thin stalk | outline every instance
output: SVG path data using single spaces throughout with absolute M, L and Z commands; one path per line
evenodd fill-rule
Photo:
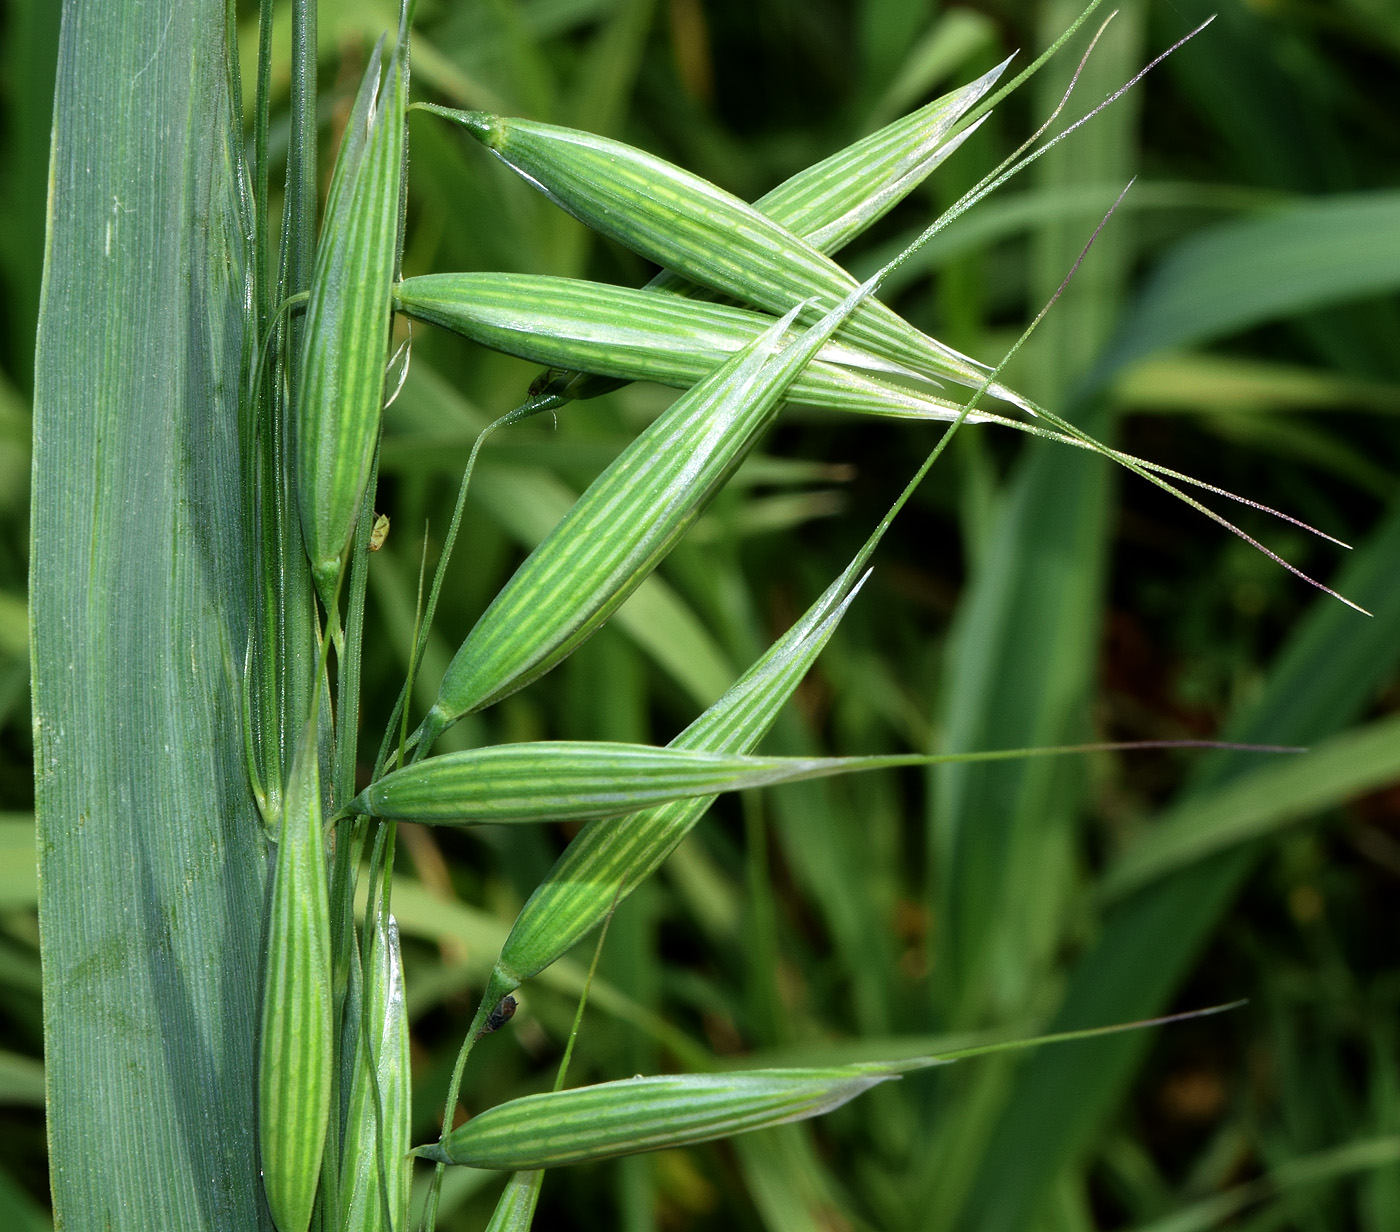
M 295 399 L 300 363 L 301 326 L 295 318 L 286 320 L 279 329 L 279 358 L 273 379 L 277 402 L 267 421 L 270 426 L 271 534 L 277 548 L 276 615 L 280 651 L 280 705 L 283 753 L 314 705 L 311 695 L 317 678 L 306 672 L 304 631 L 317 625 L 309 568 L 303 545 L 292 466 L 295 437 Z M 277 295 L 282 302 L 309 290 L 314 262 L 318 192 L 317 165 L 317 17 L 315 0 L 293 0 L 290 108 L 290 124 L 282 239 Z
M 467 1060 L 477 1039 L 486 1033 L 484 1028 L 497 1002 L 489 983 L 470 1028 L 458 1054 L 448 1088 L 442 1124 L 441 1136 L 445 1137 L 451 1128 L 452 1111 L 456 1105 Z M 603 921 L 553 1087 L 556 1092 L 563 1088 L 587 1000 L 617 903 L 617 897 Z M 425 1232 L 435 1232 L 441 1184 L 446 1165 L 438 1162 L 429 1187 L 420 1228 Z
M 615 895 L 613 904 L 603 921 L 574 1017 L 565 1050 L 559 1066 L 553 1090 L 557 1092 L 563 1088 L 581 1024 L 587 999 L 599 964 L 604 945 L 617 904 L 618 899 Z
M 415 640 L 410 659 L 408 675 L 393 708 L 375 765 L 373 778 L 378 779 L 391 764 L 390 753 L 396 728 L 405 722 L 411 695 L 411 684 L 426 649 L 439 597 L 460 528 L 471 479 L 481 448 L 489 437 L 499 429 L 563 405 L 565 400 L 556 396 L 544 395 L 531 399 L 496 419 L 481 430 L 474 443 L 461 479 L 453 513 L 435 571 L 421 622 L 415 626 Z M 419 744 L 415 750 L 414 761 L 427 755 L 431 746 Z M 394 761 L 402 761 L 404 747 L 401 739 L 401 748 Z
M 365 915 L 367 926 L 371 919 L 377 920 L 376 931 L 381 931 L 378 924 L 386 923 L 391 909 L 392 879 L 396 852 L 397 822 L 385 822 L 378 827 L 374 851 L 371 860 L 371 893 Z M 385 1117 L 382 1090 L 379 1083 L 378 1068 L 368 1041 L 372 1024 L 370 999 L 362 997 L 359 1033 L 365 1044 L 367 1063 L 377 1125 L 377 1142 L 385 1142 Z M 381 1215 L 385 1229 L 392 1229 L 393 1223 L 390 1207 L 390 1182 L 382 1150 L 377 1153 Z M 371 973 L 370 964 L 377 961 L 369 945 L 361 948 L 361 988 L 368 987 Z

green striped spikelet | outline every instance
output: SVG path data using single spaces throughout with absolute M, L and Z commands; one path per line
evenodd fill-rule
M 398 928 L 392 916 L 380 910 L 367 926 L 367 958 L 362 1011 L 342 1149 L 339 1232 L 406 1232 L 408 1219 L 411 1104 L 409 1038 Z M 388 1209 L 390 1228 L 383 1227 L 383 1212 Z
M 805 303 L 826 311 L 857 287 L 855 280 L 831 259 L 747 203 L 674 164 L 608 138 L 537 122 L 435 107 L 431 109 L 464 127 L 516 172 L 581 221 L 678 274 L 745 303 L 782 313 Z M 945 378 L 969 386 L 980 386 L 989 372 L 984 366 L 922 333 L 878 301 L 869 298 L 858 305 L 842 329 L 842 339 L 936 380 Z M 993 383 L 990 391 L 1020 404 L 1017 396 Z
M 379 817 L 439 824 L 495 824 L 576 820 L 618 815 L 677 800 L 867 770 L 928 763 L 923 754 L 841 758 L 755 757 L 693 749 L 610 742 L 552 741 L 515 743 L 471 749 L 426 758 L 381 777 L 351 802 L 351 810 Z
M 303 534 L 318 592 L 328 606 L 333 600 L 345 550 L 361 505 L 380 425 L 399 224 L 406 84 L 403 48 L 398 49 L 379 85 L 379 49 L 366 71 L 336 163 L 306 309 L 303 358 L 297 406 L 297 486 Z
M 692 1144 L 818 1116 L 920 1063 L 863 1063 L 840 1067 L 641 1077 L 526 1097 L 495 1106 L 447 1134 L 438 1145 L 418 1149 L 421 1155 L 438 1161 L 485 1169 L 532 1170 Z
M 520 911 L 493 970 L 488 997 L 500 998 L 565 954 L 656 869 L 707 812 L 714 797 L 679 801 L 626 816 L 590 821 L 572 841 Z M 843 572 L 805 614 L 715 703 L 673 741 L 673 747 L 743 754 L 755 747 L 829 639 L 854 598 L 864 564 L 863 554 Z
M 406 279 L 395 287 L 395 308 L 411 316 L 448 328 L 485 346 L 562 369 L 629 381 L 648 380 L 679 388 L 693 386 L 772 326 L 772 316 L 745 309 L 582 280 L 525 274 L 473 272 L 425 275 Z M 863 375 L 858 369 L 891 372 L 905 379 L 921 380 L 918 374 L 865 350 L 831 341 L 793 381 L 788 398 L 794 402 L 848 412 L 948 421 L 958 417 L 958 403 Z M 993 417 L 973 412 L 967 422 L 984 422 Z
M 284 800 L 271 891 L 259 1048 L 259 1139 L 264 1189 L 278 1232 L 305 1232 L 310 1224 L 329 1118 L 333 1043 L 329 906 L 323 834 L 315 716 L 306 725 L 296 749 Z
M 679 399 L 643 432 L 598 478 L 502 588 L 451 661 L 435 703 L 417 735 L 429 743 L 456 718 L 505 697 L 554 667 L 595 631 L 655 568 L 732 474 L 775 417 L 787 387 L 821 341 L 795 342 L 779 355 L 773 356 L 793 318 L 792 313 Z

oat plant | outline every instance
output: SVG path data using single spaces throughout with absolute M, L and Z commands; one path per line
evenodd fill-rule
M 409 5 L 374 50 L 343 122 L 323 210 L 319 210 L 315 5 L 293 3 L 291 111 L 281 192 L 273 191 L 272 3 L 263 3 L 257 63 L 237 64 L 233 6 L 204 0 L 129 8 L 68 0 L 64 7 L 36 400 L 33 600 L 36 748 L 51 1165 L 58 1227 L 407 1230 L 413 1159 L 432 1163 L 423 1226 L 433 1229 L 442 1170 L 458 1165 L 513 1173 L 489 1226 L 527 1228 L 548 1168 L 722 1137 L 818 1115 L 902 1074 L 1027 1041 L 835 1066 L 624 1077 L 525 1097 L 453 1124 L 473 1044 L 508 1019 L 514 992 L 602 926 L 726 792 L 888 767 L 1072 753 L 1065 747 L 851 758 L 757 756 L 755 750 L 853 602 L 881 537 L 957 428 L 998 425 L 1104 455 L 1177 494 L 1190 480 L 1106 447 L 1002 383 L 1000 372 L 922 333 L 876 298 L 882 282 L 938 230 L 1054 143 L 1044 129 L 872 278 L 861 283 L 833 259 L 957 150 L 1007 88 L 1005 64 L 802 172 L 751 205 L 652 155 L 582 131 L 421 103 L 455 140 L 477 141 L 561 208 L 666 270 L 640 290 L 542 275 L 444 273 L 401 279 L 412 45 Z M 791 399 L 844 414 L 926 420 L 931 450 L 859 552 L 799 619 L 672 743 L 532 742 L 439 750 L 452 726 L 549 673 L 621 609 L 732 478 Z M 403 691 L 379 741 L 361 740 L 360 690 L 376 524 L 375 487 L 381 416 L 412 358 L 390 345 L 396 312 L 546 366 L 489 432 L 641 379 L 684 391 L 598 476 L 469 629 L 444 631 L 459 647 L 422 712 L 415 691 L 448 568 L 463 504 L 423 593 Z M 437 826 L 587 822 L 522 909 L 492 969 L 444 1096 L 439 1140 L 411 1142 L 407 998 L 393 904 L 397 820 Z M 253 114 L 242 116 L 240 67 L 257 78 Z

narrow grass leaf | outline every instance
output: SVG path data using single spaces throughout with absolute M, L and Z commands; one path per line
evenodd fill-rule
M 350 809 L 378 817 L 442 824 L 489 824 L 585 819 L 619 815 L 688 798 L 858 771 L 928 763 L 929 758 L 921 755 L 835 758 L 791 758 L 757 757 L 623 743 L 558 741 L 505 744 L 430 757 L 384 776 L 353 800 Z
M 373 58 L 365 74 L 333 178 L 307 306 L 298 408 L 298 493 L 304 536 L 318 592 L 328 606 L 332 600 L 344 553 L 360 507 L 379 428 L 390 321 L 391 291 L 398 234 L 404 133 L 405 67 L 400 47 L 375 93 L 379 62 Z
M 411 1108 L 409 1036 L 398 928 L 392 916 L 380 912 L 372 923 L 363 1020 L 370 1032 L 360 1031 L 343 1148 L 340 1232 L 369 1232 L 383 1228 L 382 1212 L 389 1211 L 390 1232 L 406 1230 L 410 1175 L 409 1160 Z
M 330 1111 L 333 1040 L 329 903 L 322 823 L 316 720 L 313 715 L 299 740 L 286 790 L 272 885 L 259 1048 L 259 1136 L 264 1189 L 278 1232 L 305 1232 L 311 1221 Z
M 565 518 L 518 569 L 472 630 L 450 665 L 435 704 L 418 732 L 426 744 L 458 717 L 505 697 L 552 668 L 592 634 L 652 571 L 733 473 L 775 416 L 791 382 L 862 295 L 860 291 L 777 356 L 773 353 L 795 316 L 795 310 L 679 400 L 641 434 L 588 489 Z
M 1170 1214 L 1137 1226 L 1132 1232 L 1207 1232 L 1228 1223 L 1249 1207 L 1273 1199 L 1283 1199 L 1293 1190 L 1323 1183 L 1357 1173 L 1400 1165 L 1400 1134 L 1349 1142 L 1333 1148 L 1289 1159 L 1262 1176 L 1200 1200 Z M 1247 1225 L 1256 1228 L 1287 1226 L 1274 1212 L 1267 1212 Z M 1290 1210 L 1284 1217 L 1291 1220 L 1294 1213 Z
M 1273 319 L 1356 298 L 1392 292 L 1400 285 L 1400 193 L 1391 190 L 1300 202 L 1257 217 L 1229 221 L 1190 237 L 1168 252 L 1101 360 L 1097 374 L 1104 379 L 1143 356 L 1164 350 L 1178 350 Z
M 584 223 L 682 276 L 746 303 L 783 313 L 809 302 L 826 311 L 855 289 L 858 283 L 829 258 L 747 203 L 673 164 L 609 139 L 537 122 L 431 107 L 433 111 L 461 125 L 519 174 Z M 979 387 L 988 372 L 982 365 L 923 334 L 877 301 L 863 300 L 843 327 L 844 339 L 931 377 Z M 990 392 L 1017 400 L 996 384 Z
M 1265 835 L 1400 778 L 1400 719 L 1397 715 L 1336 736 L 1305 755 L 1261 766 L 1213 791 L 1195 795 L 1164 816 L 1110 868 L 1100 886 L 1100 894 L 1113 900 L 1169 873 L 1228 848 Z
M 483 345 L 544 364 L 629 381 L 648 380 L 683 389 L 694 385 L 772 326 L 773 318 L 753 311 L 580 280 L 516 274 L 458 273 L 427 275 L 404 280 L 395 289 L 396 307 L 409 315 L 450 329 Z M 792 384 L 790 400 L 836 410 L 952 421 L 961 409 L 956 403 L 871 379 L 849 369 L 885 370 L 917 381 L 919 375 L 857 347 L 830 342 Z M 989 416 L 973 413 L 969 422 L 985 421 Z
M 1312 743 L 1357 720 L 1393 673 L 1400 656 L 1400 576 L 1393 564 L 1400 555 L 1400 507 L 1394 504 L 1378 531 L 1350 560 L 1339 586 L 1376 613 L 1370 621 L 1328 600 L 1317 601 L 1283 650 L 1270 676 L 1250 706 L 1230 720 L 1226 733 L 1235 739 Z M 1117 903 L 1092 947 L 1070 975 L 1056 1022 L 1067 1026 L 1106 1017 L 1151 1013 L 1169 999 L 1268 845 L 1244 844 L 1151 883 Z M 1026 1067 L 982 1163 L 987 1228 L 1011 1232 L 1025 1226 L 1057 1170 L 1070 1166 L 1126 1091 L 1144 1052 L 1139 1041 L 1124 1038 L 1059 1058 L 1034 1057 Z M 1187 788 L 1193 795 L 1215 789 L 1253 769 L 1238 755 L 1222 752 L 1202 761 Z M 1063 1131 L 1051 1138 L 1036 1130 L 1053 1118 Z

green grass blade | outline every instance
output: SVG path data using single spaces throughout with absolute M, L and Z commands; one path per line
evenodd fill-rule
M 298 491 L 303 530 L 318 592 L 328 608 L 332 604 L 346 548 L 359 512 L 379 431 L 391 305 L 391 293 L 399 231 L 406 81 L 405 48 L 398 48 L 380 85 L 377 55 L 366 70 L 333 179 L 306 312 L 297 427 Z
M 0 1106 L 29 1105 L 42 1108 L 45 1102 L 46 1090 L 44 1067 L 39 1059 L 0 1049 Z
M 955 617 L 942 716 L 950 748 L 1052 743 L 1083 738 L 1094 677 L 1107 539 L 1113 524 L 1112 477 L 1104 459 L 1038 442 L 1028 448 L 999 497 L 990 524 L 967 528 L 978 566 Z M 1079 763 L 1020 764 L 1000 773 L 978 766 L 937 768 L 933 776 L 929 832 L 930 876 L 945 923 L 934 997 L 944 1029 L 965 1030 L 1022 1017 L 1054 967 L 1056 949 L 1077 889 L 1074 851 L 1084 772 Z M 1027 392 L 1038 402 L 1061 407 L 1110 335 L 1132 262 L 1123 219 L 1114 218 L 1026 347 L 1036 362 L 1038 384 Z M 963 1204 L 980 1200 L 974 1185 L 986 1174 L 980 1159 L 997 1126 L 1007 1083 L 1003 1066 L 990 1065 L 967 1078 L 971 1089 L 952 1114 L 939 1118 L 937 1135 L 924 1159 L 915 1226 L 929 1232 L 977 1225 L 977 1216 Z M 1133 167 L 1133 99 L 1129 96 L 1068 144 L 1051 149 L 1037 165 L 1036 179 L 1047 190 L 1084 181 L 1126 181 Z M 1056 291 L 1081 255 L 1091 228 L 1081 221 L 1049 219 L 1032 241 L 1030 308 L 1034 312 Z M 1127 9 L 1106 29 L 1080 80 L 1088 97 L 1104 97 L 1140 63 L 1141 14 Z M 1103 440 L 1111 425 L 1104 406 L 1080 402 L 1066 413 L 1078 427 Z M 1047 68 L 1037 106 L 1047 112 L 1060 100 L 1072 63 Z M 1058 0 L 1039 9 L 1042 33 L 1058 32 L 1074 16 L 1074 6 Z M 1089 1018 L 1100 1022 L 1140 1016 L 1131 1011 Z
M 833 261 L 749 205 L 679 167 L 622 144 L 569 129 L 478 113 L 428 108 L 463 126 L 524 178 L 580 220 L 678 274 L 747 303 L 782 314 L 810 302 L 819 310 L 829 310 L 857 287 L 856 281 Z M 934 379 L 946 378 L 966 385 L 979 386 L 987 371 L 974 361 L 922 334 L 876 300 L 867 300 L 854 310 L 842 333 L 846 339 Z
M 161 1227 L 228 1232 L 265 1228 L 256 1166 L 254 1084 L 259 925 L 263 908 L 264 854 L 243 758 L 238 678 L 251 604 L 242 537 L 238 392 L 253 297 L 239 188 L 243 135 L 236 121 L 224 3 L 197 1 L 159 8 L 66 4 L 55 99 L 48 243 L 37 361 L 31 571 L 37 812 L 40 839 L 50 1175 L 58 1225 L 135 1232 Z
M 1303 756 L 1256 769 L 1209 792 L 1197 794 L 1156 822 L 1151 830 L 1111 866 L 1098 887 L 1105 899 L 1116 899 L 1160 877 L 1227 849 L 1273 832 L 1400 778 L 1400 719 L 1390 717 L 1334 737 Z
M 1400 286 L 1400 193 L 1385 191 L 1300 202 L 1257 217 L 1227 222 L 1184 240 L 1162 261 L 1100 364 L 1100 373 L 1110 373 L 1154 351 L 1179 349 L 1242 330 L 1258 322 L 1352 299 L 1390 292 Z
M 1400 1135 L 1350 1142 L 1336 1148 L 1289 1160 L 1262 1177 L 1196 1202 L 1172 1214 L 1137 1227 L 1133 1232 L 1205 1232 L 1221 1226 L 1252 1205 L 1272 1199 L 1282 1199 L 1291 1191 L 1358 1173 L 1400 1164 Z M 1271 1219 L 1262 1226 L 1280 1226 Z
M 1248 710 L 1231 723 L 1226 734 L 1231 739 L 1306 743 L 1319 740 L 1355 719 L 1400 661 L 1400 579 L 1393 566 L 1400 553 L 1400 509 L 1394 509 L 1372 540 L 1354 554 L 1339 584 L 1375 614 L 1368 620 L 1326 598 L 1315 603 L 1307 619 L 1290 640 L 1265 688 Z M 1072 973 L 1055 1025 L 1061 1027 L 1155 1012 L 1166 1002 L 1258 859 L 1259 848 L 1251 845 L 1221 854 L 1148 885 L 1124 899 L 1106 921 L 1098 942 Z M 1056 1169 L 1075 1156 L 1113 1105 L 1142 1057 L 1140 1040 L 1105 1041 L 1056 1058 L 1052 1066 L 1042 1057 L 1032 1058 L 983 1161 L 980 1188 L 985 1226 L 998 1232 L 1019 1228 Z M 1238 755 L 1220 753 L 1203 760 L 1191 785 L 1194 792 L 1215 788 L 1249 769 Z M 1049 1138 L 1034 1129 L 1053 1118 L 1058 1130 Z

